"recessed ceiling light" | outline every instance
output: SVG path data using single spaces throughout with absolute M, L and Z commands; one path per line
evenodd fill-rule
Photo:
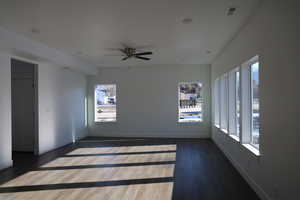
M 65 70 L 70 70 L 70 67 L 66 66 L 62 68 Z
M 36 34 L 40 34 L 40 30 L 35 28 L 32 28 L 30 31 L 31 33 Z
M 189 24 L 194 20 L 191 18 L 184 18 L 182 21 L 183 24 Z
M 236 7 L 232 6 L 233 7 L 229 7 L 227 10 L 227 14 L 226 12 L 227 16 L 231 16 L 234 15 L 237 9 Z

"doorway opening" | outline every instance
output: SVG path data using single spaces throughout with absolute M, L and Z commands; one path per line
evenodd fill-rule
M 12 149 L 13 161 L 14 165 L 24 162 L 24 158 L 29 160 L 35 156 L 33 155 L 38 155 L 38 112 L 37 79 L 37 73 L 38 65 L 30 63 L 15 59 L 11 59 L 11 90 L 12 120 Z

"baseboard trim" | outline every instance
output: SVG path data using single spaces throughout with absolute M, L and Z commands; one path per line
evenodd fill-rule
M 62 145 L 59 146 L 52 149 L 46 151 L 39 154 L 38 156 L 44 156 L 46 154 L 50 153 L 54 151 L 57 151 L 58 149 L 62 149 L 66 147 L 67 146 L 74 144 L 73 142 L 69 142 L 69 143 Z
M 221 144 L 218 144 L 212 137 L 212 140 L 224 154 L 232 164 L 237 170 L 240 174 L 247 182 L 250 186 L 262 200 L 272 200 L 270 196 L 253 180 L 240 164 L 229 154 Z
M 0 168 L 0 172 L 1 172 L 13 166 L 13 160 L 11 159 L 9 163 L 5 165 L 1 165 Z
M 181 131 L 161 131 L 145 132 L 131 131 L 127 131 L 109 132 L 105 131 L 105 134 L 99 134 L 94 132 L 93 134 L 92 132 L 87 136 L 98 137 L 123 137 L 134 138 L 132 137 L 139 138 L 211 138 L 211 136 L 209 132 L 203 131 L 197 132 L 199 131 L 185 131 L 187 132 Z
M 90 135 L 92 136 L 88 136 L 77 141 L 77 142 L 94 141 L 130 141 L 134 140 L 138 141 L 149 140 L 167 140 L 182 141 L 201 140 L 210 140 L 211 142 L 211 138 L 207 137 L 203 138 L 185 137 L 183 138 L 182 136 L 181 138 L 177 137 L 132 137 L 128 136 L 124 137 L 106 136 L 94 136 Z

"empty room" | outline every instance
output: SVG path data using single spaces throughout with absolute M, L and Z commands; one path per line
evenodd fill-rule
M 77 0 L 0 0 L 0 200 L 295 200 L 300 199 L 300 124 L 297 116 L 300 112 L 300 58 L 300 1 L 295 0 Z

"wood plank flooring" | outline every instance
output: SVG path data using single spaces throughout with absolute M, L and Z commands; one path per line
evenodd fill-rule
M 29 158 L 26 163 L 19 161 L 15 167 L 0 172 L 0 200 L 95 200 L 156 200 L 231 199 L 249 199 L 254 200 L 258 198 L 252 190 L 213 143 L 209 140 L 135 139 L 126 139 L 89 138 L 38 157 Z

